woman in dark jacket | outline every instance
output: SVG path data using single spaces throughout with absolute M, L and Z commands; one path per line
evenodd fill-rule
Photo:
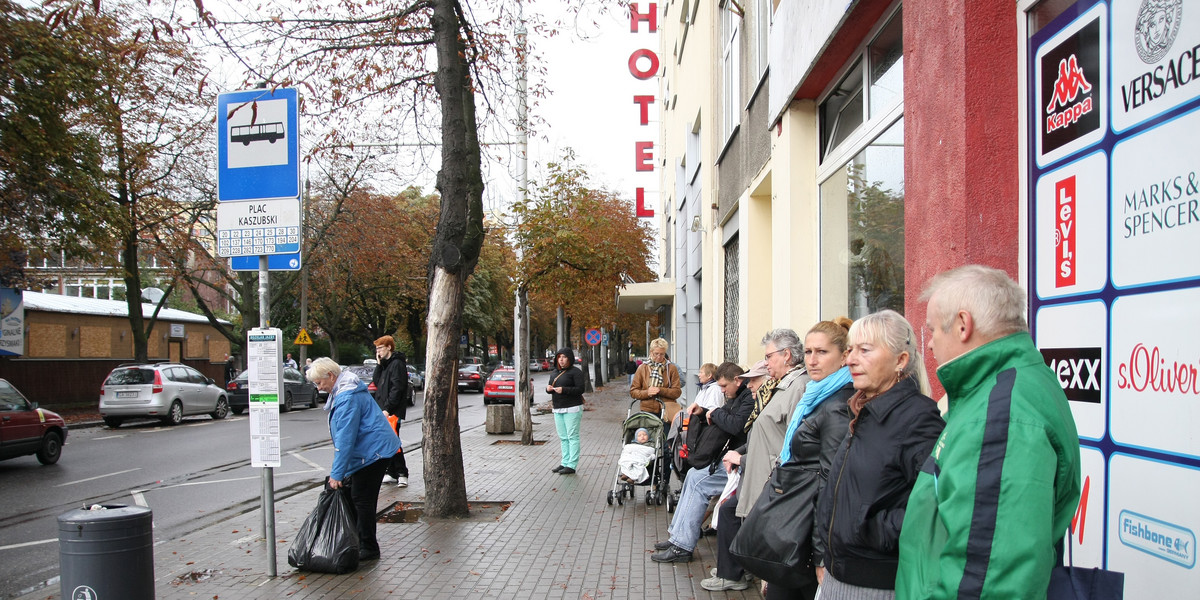
M 944 426 L 935 402 L 928 395 L 929 386 L 913 329 L 904 317 L 890 309 L 869 315 L 854 323 L 849 332 L 850 350 L 847 362 L 857 392 L 848 400 L 852 419 L 847 433 L 834 458 L 827 483 L 822 491 L 817 512 L 818 545 L 825 547 L 816 573 L 821 581 L 821 600 L 886 600 L 894 598 L 899 536 L 908 497 L 920 469 Z
M 551 470 L 563 475 L 576 473 L 576 469 L 580 455 L 580 426 L 582 417 L 583 393 L 585 386 L 584 373 L 575 367 L 575 359 L 573 351 L 569 348 L 564 348 L 557 351 L 555 358 L 556 372 L 552 374 L 546 390 L 552 396 L 552 406 L 556 429 L 561 443 L 561 465 Z

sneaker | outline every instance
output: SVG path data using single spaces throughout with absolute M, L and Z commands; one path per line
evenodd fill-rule
M 673 546 L 673 544 L 668 540 L 666 541 L 662 541 L 654 543 L 654 549 L 658 551 L 665 550 Z M 715 568 L 713 568 L 713 573 L 715 576 Z
M 672 544 L 670 547 L 666 549 L 651 555 L 651 561 L 663 563 L 690 562 L 693 557 L 693 553 Z
M 382 483 L 394 483 L 398 480 L 396 478 L 390 475 L 385 474 L 383 478 Z
M 735 580 L 729 580 L 715 575 L 701 581 L 701 587 L 706 590 L 713 591 L 722 591 L 731 590 L 738 591 L 748 589 L 750 584 L 743 579 Z
M 408 476 L 400 476 L 396 478 L 396 485 L 400 488 L 404 488 L 408 487 Z

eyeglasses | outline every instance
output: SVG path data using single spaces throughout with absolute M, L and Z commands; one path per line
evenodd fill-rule
M 775 351 L 769 352 L 764 355 L 764 360 L 769 360 L 771 356 L 780 352 L 787 350 L 787 348 L 781 348 L 783 349 L 778 349 Z

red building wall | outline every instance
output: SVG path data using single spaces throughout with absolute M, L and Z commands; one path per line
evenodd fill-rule
M 979 263 L 1006 270 L 1014 279 L 1018 277 L 1019 249 L 1019 212 L 1018 41 L 1014 5 L 1003 2 L 963 2 L 959 0 L 909 0 L 904 3 L 903 16 L 905 55 L 905 295 L 906 317 L 920 330 L 925 322 L 925 305 L 917 300 L 926 282 L 938 272 L 968 263 Z M 929 355 L 926 360 L 931 376 L 937 367 Z M 934 377 L 935 397 L 943 394 Z

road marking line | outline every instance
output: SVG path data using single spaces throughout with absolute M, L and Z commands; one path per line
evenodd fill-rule
M 57 485 L 53 487 L 63 487 L 100 479 L 140 470 L 140 467 L 126 470 L 84 479 Z
M 125 435 L 112 435 L 108 436 L 92 438 L 92 441 L 104 440 L 111 439 L 118 439 L 123 438 L 128 436 Z
M 3 546 L 0 546 L 0 551 L 14 549 L 31 546 L 57 542 L 57 538 L 52 539 L 48 539 L 15 544 Z
M 162 486 L 144 490 L 131 490 L 136 502 L 142 506 L 149 506 L 144 503 L 142 492 L 157 491 L 165 490 L 175 488 L 214 484 L 244 481 L 253 480 L 261 480 L 261 475 L 254 476 L 207 481 L 189 482 Z M 299 475 L 316 472 L 321 472 L 325 469 L 319 467 L 312 469 L 279 473 L 274 473 L 274 477 L 280 477 L 292 475 Z
M 148 505 L 141 490 L 131 490 L 131 494 L 134 500 L 136 506 L 148 507 Z
M 289 451 L 288 454 L 309 466 L 319 470 L 323 468 L 320 465 L 304 457 L 300 454 L 294 451 Z

